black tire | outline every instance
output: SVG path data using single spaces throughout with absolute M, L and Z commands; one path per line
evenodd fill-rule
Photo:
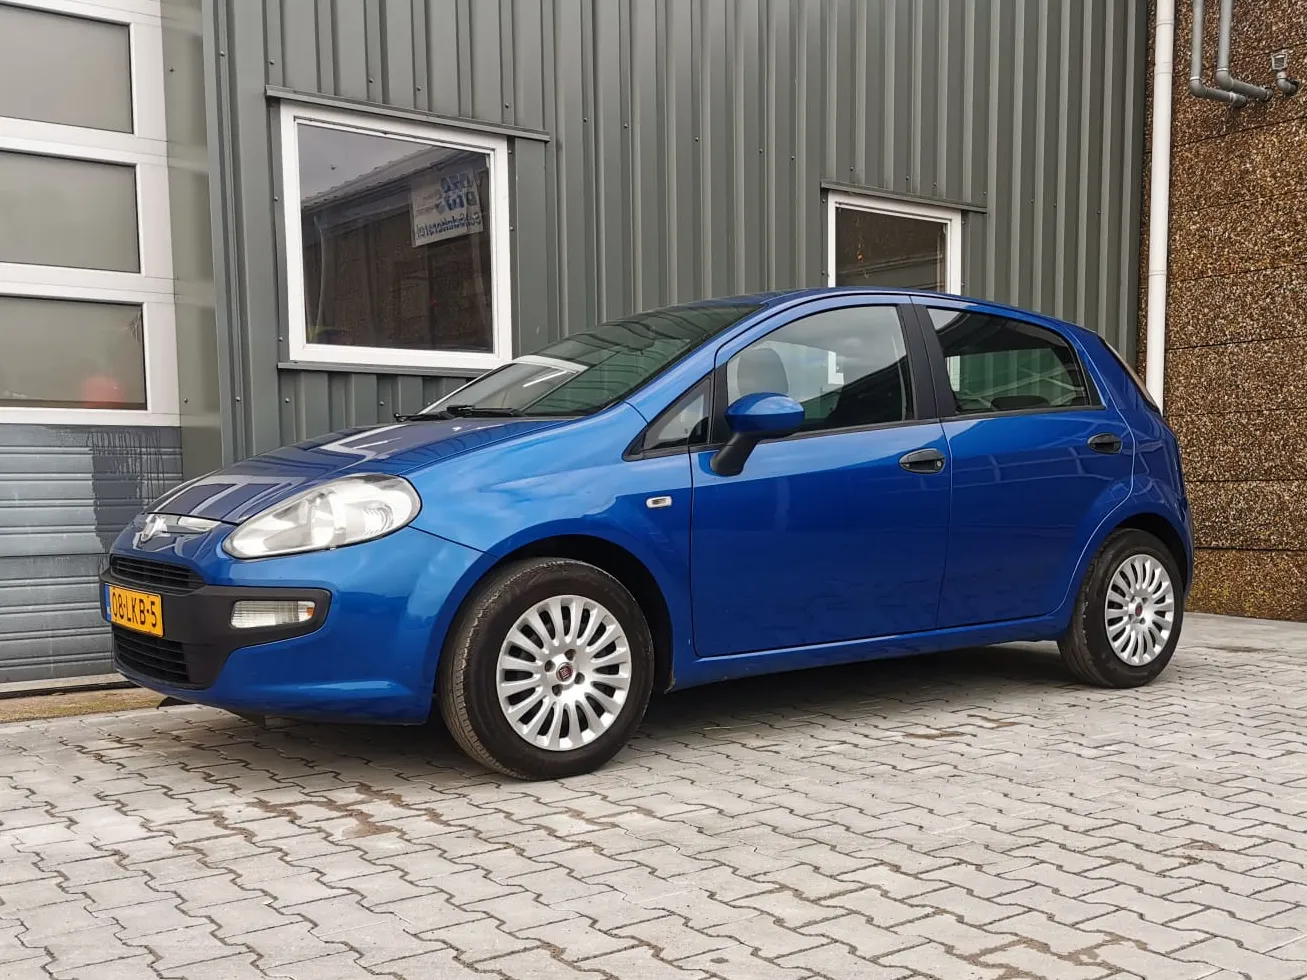
M 642 719 L 650 697 L 654 670 L 653 644 L 646 618 L 634 597 L 619 581 L 596 567 L 575 560 L 548 558 L 518 562 L 493 574 L 469 597 L 451 630 L 442 653 L 437 680 L 437 697 L 444 722 L 461 748 L 473 759 L 508 776 L 531 780 L 555 779 L 591 772 L 609 761 L 626 743 Z M 610 727 L 587 744 L 567 750 L 551 750 L 531 744 L 514 730 L 500 705 L 497 692 L 497 663 L 501 646 L 520 616 L 541 601 L 564 594 L 593 599 L 610 612 L 625 632 L 631 653 L 631 676 L 627 696 Z
M 1164 544 L 1151 534 L 1135 529 L 1121 529 L 1111 534 L 1090 564 L 1078 594 L 1070 625 L 1058 642 L 1063 661 L 1074 676 L 1085 683 L 1108 688 L 1128 688 L 1146 685 L 1163 671 L 1173 656 L 1183 627 L 1184 601 L 1181 575 L 1174 556 Z M 1174 617 L 1171 633 L 1161 653 L 1150 662 L 1139 666 L 1129 664 L 1116 655 L 1109 640 L 1105 616 L 1108 589 L 1112 578 L 1125 561 L 1137 555 L 1148 555 L 1160 562 L 1170 577 L 1174 598 Z

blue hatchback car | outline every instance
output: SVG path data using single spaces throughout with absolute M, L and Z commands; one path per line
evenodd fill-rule
M 641 313 L 577 334 L 480 377 L 418 414 L 285 447 L 182 485 L 138 517 L 116 542 L 102 584 L 117 668 L 130 679 L 169 696 L 243 714 L 420 724 L 437 704 L 453 736 L 474 759 L 513 776 L 548 779 L 591 770 L 613 757 L 639 724 L 652 693 L 754 674 L 1009 641 L 1057 639 L 1068 670 L 1086 683 L 1121 689 L 1146 683 L 1163 671 L 1177 644 L 1192 567 L 1190 518 L 1175 438 L 1131 371 L 1095 333 L 1024 311 L 937 294 L 829 289 L 712 300 Z

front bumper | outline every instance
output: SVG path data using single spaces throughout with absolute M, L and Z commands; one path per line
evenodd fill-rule
M 201 584 L 188 588 L 169 582 L 157 581 L 165 576 L 150 576 L 148 564 L 112 556 L 108 570 L 101 577 L 101 595 L 103 618 L 111 622 L 115 666 L 123 673 L 160 682 L 180 689 L 201 690 L 213 686 L 231 654 L 238 649 L 305 636 L 323 627 L 330 606 L 331 592 L 321 589 L 229 587 Z M 108 611 L 111 585 L 159 597 L 165 636 L 157 636 L 112 624 Z M 234 603 L 239 601 L 306 600 L 314 603 L 314 614 L 306 622 L 291 625 L 257 628 L 234 628 L 231 624 Z
M 115 667 L 130 680 L 171 697 L 246 714 L 391 723 L 422 723 L 430 713 L 438 653 L 453 614 L 485 555 L 411 527 L 377 540 L 332 551 L 248 561 L 234 560 L 218 547 L 231 528 L 139 544 L 132 525 L 112 548 L 110 566 L 103 576 L 102 603 L 110 584 L 160 596 L 163 628 L 162 638 L 113 625 Z M 315 602 L 314 616 L 304 624 L 260 629 L 234 629 L 230 624 L 232 605 L 239 599 L 302 599 Z M 166 574 L 152 586 L 143 576 L 126 572 L 141 563 Z

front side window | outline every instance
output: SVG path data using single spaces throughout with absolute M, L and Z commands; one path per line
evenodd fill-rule
M 729 302 L 706 302 L 639 313 L 571 335 L 533 355 L 523 356 L 455 391 L 424 410 L 416 418 L 489 415 L 522 416 L 573 416 L 590 414 L 628 396 L 674 362 L 757 309 L 757 305 Z
M 928 310 L 944 355 L 950 385 L 956 402 L 955 413 L 960 415 L 1092 406 L 1096 403 L 1078 359 L 1070 344 L 1054 332 L 1026 322 L 981 313 L 933 308 Z
M 509 350 L 506 266 L 496 250 L 507 245 L 507 216 L 497 196 L 503 192 L 505 144 L 496 139 L 386 121 L 384 132 L 349 114 L 284 107 L 283 138 L 287 181 L 288 273 L 292 316 L 291 359 L 402 366 L 488 368 L 503 362 Z
M 903 329 L 895 306 L 860 306 L 823 311 L 785 325 L 734 356 L 726 365 L 727 405 L 748 394 L 773 393 L 790 395 L 804 407 L 806 422 L 800 431 L 815 431 L 899 422 L 913 418 L 912 386 Z

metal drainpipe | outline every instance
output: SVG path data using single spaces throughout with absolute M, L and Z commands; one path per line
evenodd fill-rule
M 1191 46 L 1190 73 L 1188 87 L 1190 93 L 1197 97 L 1225 102 L 1234 107 L 1246 105 L 1248 100 L 1241 94 L 1207 86 L 1202 79 L 1202 70 L 1204 27 L 1204 0 L 1193 0 L 1193 25 Z
M 1221 0 L 1219 27 L 1218 52 L 1217 66 L 1214 75 L 1216 83 L 1220 88 L 1261 101 L 1269 101 L 1272 97 L 1272 91 L 1268 88 L 1252 84 L 1233 77 L 1230 71 L 1230 54 L 1234 0 Z
M 1171 168 L 1172 90 L 1174 55 L 1175 0 L 1156 0 L 1153 94 L 1153 126 L 1151 138 L 1150 205 L 1149 213 L 1146 328 L 1146 386 L 1158 407 L 1163 405 L 1166 332 L 1170 173 Z

